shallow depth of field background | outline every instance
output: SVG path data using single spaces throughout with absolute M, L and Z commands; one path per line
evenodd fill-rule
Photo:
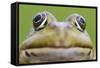
M 65 19 L 65 18 L 74 13 L 77 13 L 83 16 L 84 18 L 85 16 L 86 22 L 86 29 L 92 41 L 94 46 L 96 45 L 96 9 L 92 8 L 85 8 L 73 7 L 69 7 L 65 6 L 67 7 L 52 6 L 48 6 L 34 5 L 26 5 L 20 4 L 19 9 L 19 44 L 21 44 L 26 38 L 28 34 L 32 28 L 32 24 L 33 26 L 32 22 L 33 16 L 39 12 L 48 11 L 52 13 L 57 19 L 59 21 L 64 21 Z

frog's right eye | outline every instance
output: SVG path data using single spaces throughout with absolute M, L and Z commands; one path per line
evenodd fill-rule
M 36 15 L 33 19 L 33 24 L 35 31 L 41 30 L 42 29 L 46 26 L 47 22 L 47 17 L 46 13 L 40 13 Z

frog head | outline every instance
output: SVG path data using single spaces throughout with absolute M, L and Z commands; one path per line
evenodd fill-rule
M 86 28 L 86 21 L 84 17 L 78 14 L 73 14 L 69 16 L 64 20 L 66 21 L 58 22 L 54 15 L 49 12 L 39 12 L 41 13 L 37 13 L 33 18 L 33 30 L 32 34 L 20 45 L 19 53 L 20 51 L 20 59 L 19 57 L 20 63 L 40 63 L 51 62 L 68 61 L 76 61 L 85 60 L 89 60 L 93 59 L 93 48 L 92 43 L 88 34 L 85 28 Z

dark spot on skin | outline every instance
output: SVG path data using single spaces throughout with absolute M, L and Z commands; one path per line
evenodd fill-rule
M 89 56 L 91 53 L 91 49 L 88 54 Z
M 32 56 L 36 56 L 37 58 L 37 54 L 33 53 L 32 51 L 31 54 Z
M 77 25 L 75 21 L 75 26 L 77 26 Z
M 31 57 L 31 55 L 26 51 L 25 50 L 25 54 L 27 57 Z

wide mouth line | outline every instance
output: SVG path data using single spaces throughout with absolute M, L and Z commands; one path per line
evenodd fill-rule
M 66 48 L 64 49 L 76 47 L 83 48 L 88 48 L 92 49 L 94 47 L 90 46 L 86 45 L 88 46 L 84 45 L 86 46 L 81 45 L 78 45 L 74 46 L 76 45 L 73 45 L 69 46 L 37 46 L 31 47 L 33 46 L 28 46 L 20 49 L 22 50 L 29 49 L 42 48 Z

